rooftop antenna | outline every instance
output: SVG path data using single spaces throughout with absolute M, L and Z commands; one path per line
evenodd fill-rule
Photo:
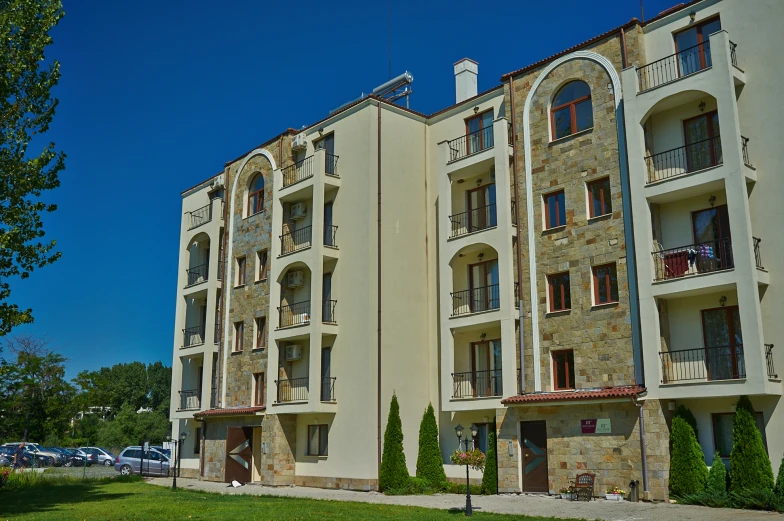
M 640 0 L 640 1 L 641 21 L 644 22 L 645 20 L 644 9 L 643 4 L 643 0 Z
M 392 80 L 392 74 L 391 51 L 391 0 L 387 0 L 387 4 L 388 30 L 388 79 Z

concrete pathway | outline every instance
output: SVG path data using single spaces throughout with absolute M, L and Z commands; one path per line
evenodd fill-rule
M 473 508 L 480 512 L 583 519 L 599 519 L 610 521 L 783 521 L 784 516 L 774 513 L 746 510 L 716 509 L 704 507 L 663 503 L 637 503 L 596 500 L 589 502 L 573 502 L 540 495 L 502 495 L 498 496 L 472 496 Z M 320 500 L 345 501 L 412 506 L 439 509 L 463 509 L 465 505 L 465 496 L 443 494 L 414 496 L 388 496 L 374 492 L 362 492 L 301 487 L 270 487 L 250 484 L 239 488 L 234 488 L 227 484 L 179 478 L 178 488 L 219 493 L 304 498 Z M 171 486 L 171 479 L 153 478 L 147 482 L 161 486 Z

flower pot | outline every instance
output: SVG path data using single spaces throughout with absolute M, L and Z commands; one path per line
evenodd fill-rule
M 606 494 L 606 499 L 609 501 L 621 501 L 624 499 L 624 495 L 620 494 Z
M 574 500 L 576 495 L 576 493 L 561 493 L 560 496 L 563 499 L 570 500 Z

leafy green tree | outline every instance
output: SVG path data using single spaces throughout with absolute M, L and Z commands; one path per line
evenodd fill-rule
M 498 494 L 498 488 L 497 463 L 496 438 L 495 428 L 489 433 L 488 447 L 481 488 L 483 494 Z
M 164 411 L 168 414 L 170 407 L 172 372 L 172 368 L 164 366 L 162 362 L 158 361 L 147 366 L 147 378 L 149 393 L 149 397 L 148 406 L 154 409 Z
M 85 443 L 93 445 L 98 443 L 98 434 L 101 427 L 104 422 L 98 414 L 83 414 L 81 419 L 78 422 L 76 426 L 76 437 L 87 440 Z
M 116 449 L 138 444 L 144 441 L 149 441 L 154 444 L 160 444 L 166 436 L 170 434 L 171 426 L 167 417 L 159 411 L 137 413 L 135 407 L 128 403 L 122 406 L 120 410 L 112 420 L 102 422 L 97 438 L 99 445 L 109 448 Z
M 780 464 L 776 481 L 774 488 L 774 494 L 783 505 L 784 503 L 784 457 L 783 457 Z
M 409 481 L 409 477 L 403 447 L 403 434 L 398 401 L 396 396 L 393 392 L 384 439 L 384 443 L 381 466 L 379 474 L 379 487 L 381 491 L 406 487 Z
M 739 492 L 743 490 L 771 490 L 774 485 L 774 480 L 771 463 L 764 446 L 763 440 L 755 421 L 753 407 L 748 397 L 742 395 L 737 404 L 733 424 L 733 445 L 730 457 L 730 484 L 732 492 Z
M 429 404 L 423 415 L 419 431 L 419 445 L 416 472 L 417 477 L 425 479 L 434 486 L 438 486 L 446 482 L 446 477 L 438 440 L 438 428 L 433 407 Z
M 711 493 L 716 494 L 725 494 L 727 490 L 727 473 L 725 465 L 718 452 L 716 452 L 714 456 L 713 464 L 710 469 L 707 482 L 706 490 Z
M 677 497 L 704 491 L 708 475 L 708 471 L 701 448 L 693 430 L 686 420 L 679 416 L 675 416 L 672 421 L 671 440 L 672 444 L 671 455 L 669 488 L 672 496 Z
M 61 0 L 0 0 L 0 115 L 0 228 L 0 336 L 9 333 L 14 326 L 33 322 L 32 309 L 21 310 L 17 305 L 6 301 L 12 292 L 8 281 L 18 277 L 25 280 L 36 269 L 56 261 L 61 254 L 54 251 L 56 241 L 42 242 L 44 235 L 42 214 L 55 211 L 57 206 L 40 201 L 41 193 L 59 186 L 58 174 L 64 167 L 65 154 L 56 151 L 54 143 L 45 144 L 39 153 L 30 153 L 29 148 L 33 139 L 40 140 L 52 121 L 58 101 L 50 95 L 60 78 L 59 62 L 46 60 L 45 50 L 52 42 L 49 32 L 63 16 Z
M 696 438 L 699 439 L 698 432 L 697 423 L 696 419 L 691 411 L 685 405 L 679 404 L 675 412 L 674 416 L 678 416 L 684 419 L 692 428 L 694 432 Z

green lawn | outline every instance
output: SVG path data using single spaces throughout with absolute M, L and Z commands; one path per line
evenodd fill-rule
M 408 520 L 455 520 L 463 517 L 463 513 L 408 507 L 302 499 L 211 494 L 186 490 L 173 492 L 169 489 L 140 482 L 114 481 L 88 481 L 80 482 L 42 484 L 15 490 L 0 490 L 0 521 L 33 520 L 37 521 L 150 520 L 234 521 L 249 520 L 366 520 L 385 519 Z M 474 517 L 479 520 L 499 521 L 504 520 L 557 521 L 553 518 L 542 518 L 509 516 L 475 512 Z

